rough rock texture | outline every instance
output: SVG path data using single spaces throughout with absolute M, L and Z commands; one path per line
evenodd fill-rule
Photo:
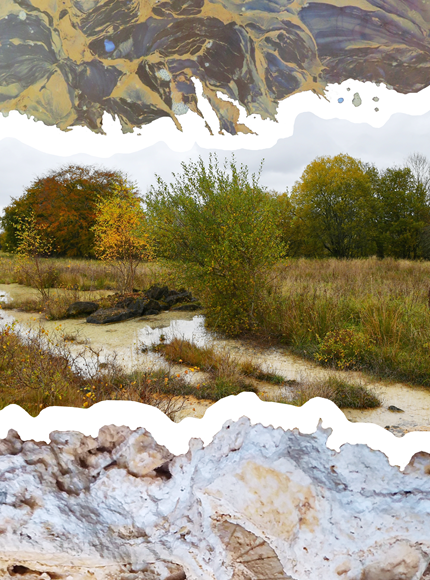
M 86 322 L 96 324 L 104 324 L 116 322 L 120 322 L 141 315 L 134 311 L 123 308 L 117 307 L 112 308 L 104 308 L 96 310 L 94 313 L 87 317 Z
M 170 117 L 180 130 L 179 116 L 191 110 L 201 115 L 192 78 L 200 79 L 205 95 L 219 119 L 221 133 L 251 133 L 250 129 L 239 121 L 239 111 L 236 106 L 219 97 L 218 92 L 239 102 L 249 114 L 260 114 L 263 119 L 275 119 L 278 103 L 290 95 L 308 89 L 322 95 L 327 83 L 354 78 L 364 81 L 385 82 L 400 92 L 415 92 L 429 84 L 430 50 L 430 8 L 426 0 L 86 0 L 0 0 L 0 110 L 6 113 L 14 109 L 65 130 L 75 125 L 82 125 L 102 134 L 103 112 L 119 117 L 124 133 L 162 117 Z
M 245 418 L 226 424 L 205 449 L 199 439 L 191 439 L 189 453 L 176 457 L 157 443 L 144 428 L 132 431 L 127 427 L 104 426 L 96 439 L 74 432 L 52 432 L 50 444 L 22 441 L 13 430 L 0 443 L 0 578 L 7 580 L 257 580 L 269 579 L 416 580 L 428 577 L 430 556 L 430 454 L 417 453 L 403 472 L 389 465 L 386 456 L 363 445 L 344 445 L 338 454 L 326 447 L 327 432 L 320 429 L 311 435 L 254 425 Z
M 85 316 L 93 313 L 99 309 L 98 305 L 94 302 L 84 301 L 78 301 L 70 305 L 67 310 L 67 315 L 71 317 Z
M 201 303 L 195 298 L 193 298 L 191 293 L 182 289 L 180 291 L 170 290 L 167 286 L 161 287 L 155 284 L 145 291 L 135 291 L 131 294 L 121 295 L 117 294 L 100 299 L 98 304 L 91 302 L 77 302 L 70 305 L 67 312 L 71 316 L 76 316 L 88 311 L 89 315 L 86 320 L 88 323 L 99 324 L 106 324 L 119 322 L 144 315 L 156 315 L 163 311 L 171 309 L 176 310 L 194 311 L 202 308 Z M 171 307 L 180 303 L 180 306 Z

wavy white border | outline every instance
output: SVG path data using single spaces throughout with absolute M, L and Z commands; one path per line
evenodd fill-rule
M 170 119 L 163 118 L 130 134 L 122 134 L 119 123 L 105 114 L 104 121 L 105 136 L 97 135 L 82 127 L 77 127 L 68 132 L 36 122 L 14 111 L 7 117 L 0 117 L 0 139 L 12 137 L 43 152 L 63 156 L 84 153 L 103 158 L 119 153 L 129 153 L 142 150 L 160 141 L 165 141 L 173 151 L 189 151 L 195 144 L 208 149 L 236 150 L 242 148 L 257 150 L 271 148 L 279 139 L 293 135 L 295 118 L 301 113 L 309 111 L 324 119 L 340 119 L 382 127 L 394 113 L 421 115 L 430 110 L 430 87 L 414 94 L 404 95 L 372 83 L 349 80 L 339 85 L 328 85 L 325 99 L 310 92 L 297 94 L 283 101 L 278 108 L 277 122 L 263 121 L 257 116 L 247 117 L 242 106 L 239 122 L 244 122 L 259 135 L 217 135 L 219 126 L 214 112 L 203 95 L 201 83 L 195 79 L 199 107 L 214 133 L 212 138 L 205 127 L 205 121 L 191 111 L 178 118 L 184 127 L 182 133 L 177 130 Z M 200 438 L 206 446 L 225 422 L 247 416 L 253 424 L 259 423 L 285 429 L 297 428 L 303 433 L 314 433 L 321 418 L 322 426 L 334 430 L 327 441 L 328 447 L 338 450 L 343 443 L 365 444 L 386 454 L 391 464 L 404 468 L 413 454 L 419 451 L 430 451 L 430 432 L 412 432 L 399 439 L 381 427 L 370 423 L 351 423 L 331 401 L 319 398 L 313 399 L 300 408 L 277 403 L 263 402 L 254 393 L 242 393 L 237 396 L 225 398 L 209 408 L 202 419 L 186 418 L 177 424 L 172 422 L 158 409 L 134 402 L 103 401 L 88 409 L 52 407 L 43 410 L 35 419 L 17 405 L 11 405 L 0 411 L 0 438 L 5 438 L 9 429 L 15 429 L 24 440 L 49 441 L 50 432 L 72 430 L 96 437 L 100 428 L 106 424 L 126 425 L 133 429 L 144 426 L 160 444 L 164 445 L 174 454 L 187 453 L 190 438 Z M 352 102 L 355 93 L 359 93 L 362 104 L 356 108 Z M 345 99 L 340 105 L 338 98 Z
M 226 421 L 235 421 L 244 416 L 249 417 L 251 423 L 289 430 L 296 428 L 302 433 L 314 433 L 321 419 L 323 429 L 331 428 L 332 432 L 327 441 L 328 447 L 338 451 L 343 443 L 364 444 L 375 450 L 382 451 L 388 458 L 391 465 L 397 465 L 403 470 L 413 455 L 420 450 L 430 453 L 430 432 L 413 432 L 399 438 L 378 425 L 367 423 L 351 423 L 335 404 L 326 399 L 316 398 L 299 407 L 284 404 L 261 401 L 256 394 L 244 392 L 238 395 L 226 397 L 210 407 L 202 419 L 188 417 L 175 424 L 158 409 L 140 403 L 124 401 L 103 401 L 87 409 L 64 407 L 51 407 L 44 409 L 36 418 L 29 416 L 19 405 L 11 405 L 0 411 L 0 438 L 5 438 L 9 429 L 15 429 L 22 439 L 49 442 L 49 434 L 54 431 L 78 431 L 89 436 L 96 437 L 100 428 L 105 425 L 127 426 L 132 429 L 143 427 L 148 430 L 159 444 L 163 445 L 176 455 L 185 454 L 188 450 L 190 439 L 199 437 L 206 446 L 211 442 L 215 434 L 219 432 Z
M 257 134 L 253 135 L 218 135 L 219 123 L 213 110 L 204 95 L 201 82 L 193 78 L 198 98 L 198 105 L 205 119 L 190 111 L 178 117 L 184 131 L 177 130 L 171 118 L 162 118 L 129 134 L 122 134 L 119 120 L 114 121 L 110 115 L 104 114 L 103 127 L 107 135 L 94 134 L 88 128 L 76 127 L 66 132 L 33 120 L 13 110 L 7 118 L 0 115 L 0 138 L 15 137 L 25 144 L 46 153 L 65 156 L 83 153 L 102 158 L 106 158 L 118 153 L 124 154 L 140 151 L 164 140 L 172 150 L 180 152 L 189 151 L 195 144 L 207 149 L 237 150 L 242 148 L 254 150 L 266 149 L 275 145 L 278 139 L 292 136 L 296 117 L 303 112 L 311 112 L 323 119 L 342 119 L 358 123 L 365 123 L 380 129 L 394 113 L 406 113 L 412 115 L 422 115 L 430 110 L 430 86 L 417 93 L 401 94 L 384 86 L 350 79 L 340 84 L 328 85 L 325 99 L 309 91 L 296 94 L 282 101 L 278 107 L 277 122 L 261 119 L 258 115 L 247 116 L 243 107 L 235 103 L 240 111 L 239 122 L 244 123 Z M 354 93 L 359 93 L 362 102 L 361 106 L 353 106 Z M 212 137 L 204 126 L 206 120 L 214 133 Z M 219 92 L 221 99 L 229 100 Z M 339 98 L 345 99 L 342 103 L 337 102 Z M 379 99 L 376 103 L 374 97 Z

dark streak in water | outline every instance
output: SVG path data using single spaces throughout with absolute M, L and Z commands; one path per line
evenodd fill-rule
M 430 84 L 430 5 L 424 0 L 326 0 L 76 0 L 0 0 L 0 112 L 18 110 L 64 130 L 79 124 L 102 134 L 102 116 L 105 111 L 120 119 L 123 131 L 127 132 L 162 117 L 170 117 L 180 130 L 178 116 L 189 108 L 200 115 L 192 77 L 200 79 L 204 92 L 220 121 L 220 132 L 251 132 L 246 126 L 238 122 L 239 112 L 236 106 L 219 98 L 217 92 L 239 102 L 249 115 L 260 114 L 263 119 L 275 119 L 279 102 L 293 94 L 310 89 L 322 96 L 327 83 L 339 83 L 349 78 L 384 83 L 403 93 L 416 92 Z

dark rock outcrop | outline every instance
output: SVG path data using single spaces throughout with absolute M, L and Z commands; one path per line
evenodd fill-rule
M 87 323 L 100 324 L 104 324 L 123 321 L 131 318 L 136 317 L 135 311 L 122 308 L 114 307 L 112 308 L 103 308 L 98 310 L 92 314 L 86 319 Z
M 161 287 L 157 285 L 153 285 L 145 292 L 146 296 L 150 299 L 156 300 L 157 301 L 165 299 L 168 295 L 169 294 L 169 290 L 167 286 L 165 286 Z
M 165 299 L 165 301 L 170 307 L 179 303 L 191 301 L 192 300 L 192 296 L 191 292 L 184 291 L 186 292 L 176 292 L 173 294 L 168 295 Z
M 69 306 L 67 312 L 70 317 L 74 316 L 87 315 L 87 322 L 95 324 L 105 324 L 124 321 L 129 319 L 146 315 L 156 315 L 163 311 L 173 310 L 178 311 L 194 311 L 202 307 L 200 303 L 191 293 L 182 288 L 178 290 L 172 290 L 165 286 L 154 285 L 144 291 L 137 291 L 130 295 L 122 295 L 118 293 L 102 298 L 97 302 L 76 302 Z
M 79 301 L 70 305 L 67 310 L 67 315 L 70 317 L 86 316 L 93 313 L 99 309 L 99 305 L 95 302 L 83 301 Z

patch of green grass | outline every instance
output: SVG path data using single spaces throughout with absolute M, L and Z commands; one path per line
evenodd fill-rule
M 297 406 L 301 406 L 309 400 L 316 397 L 320 397 L 328 399 L 335 403 L 340 408 L 363 409 L 378 408 L 381 404 L 381 400 L 363 384 L 359 384 L 348 381 L 336 375 L 327 375 L 326 377 L 319 379 L 301 381 L 295 388 L 295 392 L 293 398 L 289 403 Z
M 252 363 L 252 369 L 248 361 L 237 361 L 229 353 L 217 351 L 211 346 L 205 346 L 201 347 L 190 341 L 184 339 L 174 338 L 170 343 L 161 343 L 155 347 L 156 351 L 161 353 L 167 361 L 190 367 L 194 371 L 202 371 L 208 374 L 209 378 L 197 385 L 191 384 L 187 386 L 187 393 L 199 399 L 208 399 L 216 401 L 226 396 L 239 394 L 244 391 L 258 393 L 258 388 L 246 379 L 251 377 L 272 382 L 283 382 L 284 378 L 268 373 L 264 373 L 257 364 Z
M 221 376 L 211 378 L 204 382 L 195 385 L 186 383 L 181 386 L 181 392 L 182 396 L 192 396 L 198 399 L 217 401 L 225 397 L 232 395 L 237 395 L 244 391 L 257 393 L 258 391 L 256 387 L 244 381 Z M 164 386 L 164 392 L 172 394 L 174 393 L 171 383 Z
M 223 357 L 210 346 L 204 346 L 200 347 L 191 341 L 175 337 L 168 343 L 161 343 L 152 348 L 163 354 L 164 358 L 171 362 L 186 365 L 205 372 L 217 371 L 222 365 L 223 361 Z
M 280 375 L 262 370 L 260 366 L 250 359 L 242 360 L 239 364 L 239 369 L 242 374 L 248 377 L 251 377 L 261 381 L 268 382 L 274 384 L 281 384 L 285 382 L 285 378 Z

